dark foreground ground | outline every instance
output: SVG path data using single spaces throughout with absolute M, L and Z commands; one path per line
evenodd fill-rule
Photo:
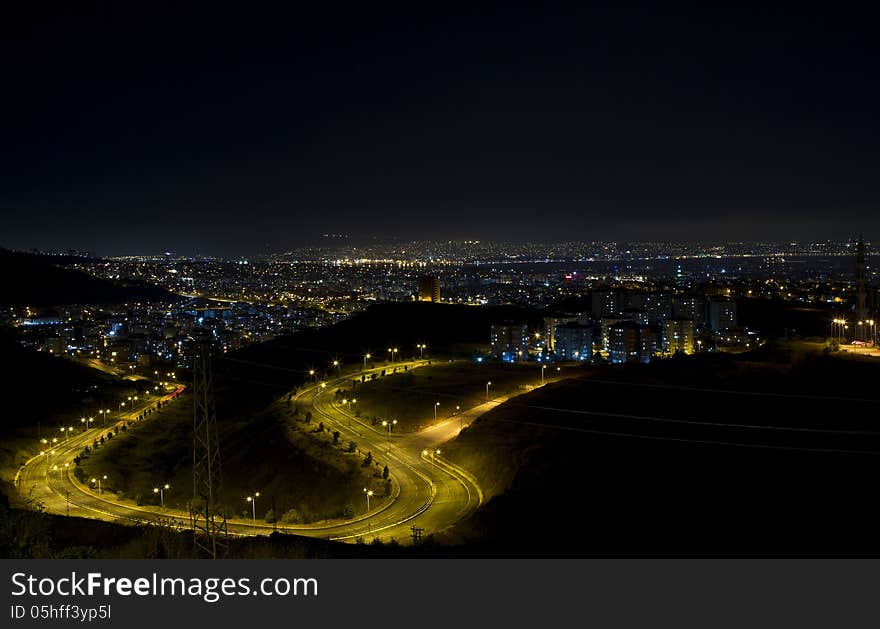
M 880 363 L 800 351 L 796 346 L 782 346 L 743 356 L 702 356 L 629 369 L 598 368 L 588 377 L 552 385 L 491 411 L 445 448 L 448 456 L 476 472 L 493 499 L 468 520 L 440 538 L 487 553 L 505 555 L 573 555 L 880 554 L 873 494 L 880 458 L 880 434 L 877 386 Z

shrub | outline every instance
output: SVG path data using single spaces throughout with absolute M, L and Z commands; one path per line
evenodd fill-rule
M 291 508 L 283 514 L 281 518 L 281 522 L 287 524 L 294 524 L 302 522 L 302 516 L 295 508 Z

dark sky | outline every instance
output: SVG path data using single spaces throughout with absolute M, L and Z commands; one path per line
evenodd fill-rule
M 880 238 L 880 99 L 877 15 L 833 2 L 822 6 L 725 3 L 566 8 L 544 3 L 430 10 L 417 1 L 404 11 L 368 2 L 353 10 L 342 3 L 310 3 L 329 7 L 263 13 L 248 2 L 182 11 L 156 2 L 131 3 L 0 16 L 2 78 L 0 132 L 0 247 L 86 248 L 103 253 L 174 251 L 225 254 L 284 250 L 326 232 L 346 232 L 359 237 L 523 239 L 682 239 L 845 238 L 859 232 Z

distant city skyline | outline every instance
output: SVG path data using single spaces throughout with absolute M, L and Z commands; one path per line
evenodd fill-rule
M 414 243 L 476 242 L 499 244 L 532 244 L 544 246 L 566 243 L 667 243 L 686 244 L 765 243 L 856 242 L 861 235 L 868 244 L 877 241 L 868 229 L 850 229 L 850 225 L 838 225 L 833 234 L 823 233 L 819 235 L 784 233 L 763 237 L 759 234 L 737 238 L 731 233 L 724 237 L 712 236 L 684 238 L 654 232 L 643 237 L 636 237 L 636 232 L 624 237 L 605 237 L 577 238 L 570 234 L 556 238 L 544 237 L 495 238 L 476 235 L 456 237 L 427 237 L 423 234 L 410 236 L 348 234 L 344 233 L 318 234 L 285 240 L 277 236 L 266 242 L 238 246 L 220 241 L 204 243 L 193 246 L 183 240 L 157 237 L 131 241 L 130 247 L 104 240 L 78 236 L 52 238 L 36 236 L 9 237 L 7 232 L 0 241 L 0 249 L 61 253 L 73 251 L 101 256 L 152 255 L 164 254 L 209 256 L 231 258 L 281 254 L 309 247 L 370 247 L 378 244 L 387 245 Z M 869 247 L 868 255 L 873 254 Z

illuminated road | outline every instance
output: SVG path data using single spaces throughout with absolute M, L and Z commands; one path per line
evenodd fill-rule
M 361 421 L 333 402 L 334 392 L 364 374 L 370 375 L 395 366 L 386 365 L 379 368 L 351 373 L 327 382 L 324 389 L 315 383 L 296 393 L 295 400 L 311 405 L 314 418 L 358 443 L 360 451 L 372 451 L 374 460 L 388 465 L 395 484 L 393 499 L 383 501 L 377 496 L 372 511 L 353 520 L 326 521 L 307 525 L 266 524 L 260 521 L 233 519 L 228 521 L 229 533 L 235 535 L 267 534 L 275 530 L 309 536 L 349 541 L 378 538 L 406 543 L 411 539 L 411 526 L 420 527 L 427 534 L 447 528 L 476 509 L 482 501 L 482 494 L 473 476 L 449 463 L 436 453 L 437 446 L 455 436 L 460 428 L 502 401 L 492 401 L 416 433 L 392 436 Z M 134 418 L 142 407 L 118 419 L 114 424 L 80 433 L 55 447 L 55 456 L 35 456 L 20 469 L 15 480 L 21 494 L 51 513 L 97 519 L 127 524 L 159 523 L 180 528 L 188 527 L 188 514 L 182 511 L 134 504 L 117 500 L 113 494 L 99 495 L 96 490 L 79 483 L 73 475 L 73 460 L 84 447 L 116 425 Z M 416 361 L 395 365 L 399 367 L 418 368 L 429 361 Z M 160 420 L 161 414 L 154 414 L 144 421 Z M 121 431 L 116 438 L 125 438 Z

